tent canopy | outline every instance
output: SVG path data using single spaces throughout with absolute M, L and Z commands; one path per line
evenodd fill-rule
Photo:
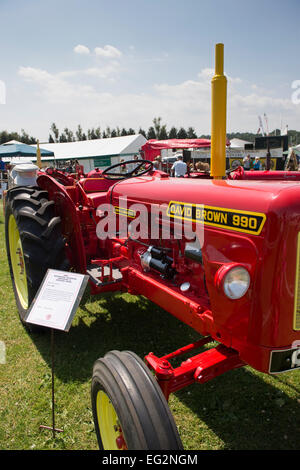
M 62 160 L 66 159 L 70 160 L 75 159 L 92 158 L 99 157 L 124 155 L 134 153 L 138 154 L 141 147 L 146 141 L 145 136 L 138 134 L 134 135 L 97 139 L 59 143 L 50 143 L 40 144 L 43 148 L 55 153 L 55 160 Z M 36 144 L 31 146 L 36 152 Z M 42 158 L 46 156 L 42 154 Z
M 245 148 L 243 147 L 247 144 L 251 144 L 253 142 L 251 142 L 236 138 L 232 138 L 234 139 L 230 140 L 230 147 L 233 148 Z
M 159 140 L 151 139 L 146 142 L 141 148 L 144 153 L 144 157 L 147 159 L 152 160 L 159 155 L 162 149 L 176 149 L 207 148 L 211 147 L 211 139 L 196 139 L 175 139 Z M 230 145 L 229 139 L 226 139 L 226 146 Z
M 6 158 L 19 157 L 36 157 L 36 148 L 33 147 L 29 145 L 23 144 L 12 144 L 8 145 L 0 145 L 0 157 L 3 158 L 8 157 Z M 43 156 L 54 156 L 53 152 L 44 149 L 40 149 L 42 157 Z
M 1 145 L 4 145 L 19 144 L 24 144 L 21 142 L 16 140 L 13 140 L 6 142 Z
M 210 147 L 211 143 L 210 139 L 173 139 L 161 140 L 149 139 L 142 148 L 142 149 L 146 147 L 159 149 L 172 148 L 201 148 L 206 147 L 206 148 Z
M 212 142 L 208 139 L 177 139 L 159 140 L 151 139 L 145 143 L 141 148 L 144 153 L 145 159 L 153 160 L 155 156 L 159 155 L 162 149 L 178 149 L 201 148 L 210 148 Z

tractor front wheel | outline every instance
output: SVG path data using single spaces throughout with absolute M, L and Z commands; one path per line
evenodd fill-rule
M 100 450 L 182 450 L 182 444 L 173 418 L 165 398 L 157 382 L 142 360 L 131 351 L 111 351 L 94 363 L 91 392 L 93 414 L 96 433 Z

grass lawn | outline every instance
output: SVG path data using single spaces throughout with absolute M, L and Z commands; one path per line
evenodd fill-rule
M 165 312 L 143 298 L 120 293 L 91 297 L 87 290 L 68 333 L 55 332 L 55 370 L 56 426 L 65 430 L 53 440 L 51 431 L 38 429 L 40 424 L 51 425 L 51 377 L 50 334 L 29 334 L 20 323 L 13 295 L 6 257 L 2 208 L 0 214 L 0 340 L 4 343 L 6 351 L 5 363 L 0 364 L 0 449 L 18 450 L 23 449 L 52 449 L 83 450 L 98 449 L 93 424 L 90 397 L 90 387 L 93 362 L 111 349 L 132 350 L 142 357 L 150 351 L 160 355 L 170 352 L 197 339 L 197 334 Z M 185 449 L 201 450 L 224 449 L 298 449 L 300 445 L 300 376 L 298 371 L 276 377 L 266 376 L 247 367 L 230 372 L 204 385 L 193 385 L 171 396 L 169 404 L 176 421 Z

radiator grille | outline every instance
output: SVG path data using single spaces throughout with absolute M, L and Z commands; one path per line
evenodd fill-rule
M 300 232 L 298 233 L 297 244 L 296 266 L 295 291 L 294 310 L 294 322 L 293 326 L 294 330 L 300 330 L 300 271 Z

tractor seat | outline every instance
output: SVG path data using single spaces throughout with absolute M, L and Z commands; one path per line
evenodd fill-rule
M 82 187 L 86 193 L 105 192 L 106 192 L 113 183 L 113 182 L 104 178 L 98 177 L 94 178 L 83 178 L 79 181 Z

